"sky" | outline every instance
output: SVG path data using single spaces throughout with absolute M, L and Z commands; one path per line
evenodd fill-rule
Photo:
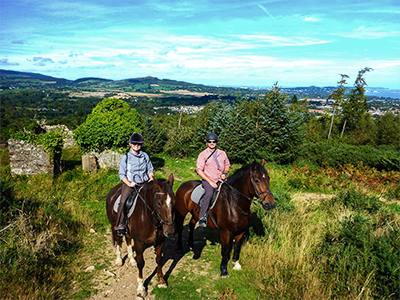
M 319 86 L 336 86 L 341 74 L 349 75 L 348 84 L 353 85 L 359 70 L 368 67 L 374 69 L 364 75 L 368 86 L 400 89 L 400 0 L 331 0 L 327 1 L 279 0 L 256 1 L 248 0 L 198 1 L 142 0 L 74 0 L 0 0 L 0 69 L 40 73 L 46 75 L 73 80 L 85 77 L 97 77 L 117 80 L 150 76 L 215 86 L 255 86 L 270 87 L 276 82 L 282 87 Z

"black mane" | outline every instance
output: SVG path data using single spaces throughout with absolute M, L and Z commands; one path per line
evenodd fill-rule
M 258 162 L 254 161 L 251 163 L 247 164 L 243 166 L 239 169 L 235 171 L 232 175 L 227 178 L 228 184 L 232 185 L 236 182 L 242 179 L 247 171 L 256 167 L 258 169 L 259 166 L 261 166 Z

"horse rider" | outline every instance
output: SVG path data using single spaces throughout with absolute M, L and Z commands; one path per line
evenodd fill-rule
M 117 220 L 115 230 L 116 228 L 117 235 L 121 236 L 125 235 L 126 231 L 125 201 L 132 193 L 136 192 L 136 186 L 144 183 L 148 181 L 154 180 L 154 169 L 148 154 L 141 150 L 144 140 L 143 136 L 139 133 L 134 133 L 130 138 L 130 151 L 121 158 L 119 170 L 119 177 L 122 182 L 121 196 L 120 203 L 118 207 Z
M 217 148 L 218 138 L 217 134 L 213 133 L 209 133 L 206 138 L 206 144 L 207 148 L 198 155 L 196 171 L 202 179 L 202 185 L 205 191 L 205 193 L 200 201 L 200 212 L 198 226 L 203 228 L 207 226 L 208 208 L 214 192 L 217 187 L 217 183 L 226 179 L 226 175 L 229 173 L 230 164 L 229 160 L 225 152 Z

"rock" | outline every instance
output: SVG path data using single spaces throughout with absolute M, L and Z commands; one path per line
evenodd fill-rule
M 86 268 L 85 271 L 86 272 L 90 272 L 94 270 L 96 268 L 94 266 L 90 266 Z

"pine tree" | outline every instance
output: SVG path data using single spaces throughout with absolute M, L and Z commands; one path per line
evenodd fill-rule
M 327 138 L 329 140 L 332 131 L 336 110 L 340 107 L 342 102 L 343 102 L 347 88 L 348 87 L 345 87 L 346 83 L 347 85 L 346 78 L 349 78 L 349 76 L 345 74 L 340 74 L 342 80 L 338 81 L 338 85 L 337 89 L 333 90 L 331 94 L 328 96 L 327 101 L 331 99 L 332 101 L 333 99 L 333 109 L 331 121 L 329 131 Z
M 349 97 L 343 102 L 342 107 L 343 123 L 341 135 L 342 137 L 346 127 L 351 130 L 355 128 L 357 123 L 361 118 L 361 117 L 367 110 L 367 103 L 365 94 L 365 90 L 366 82 L 364 78 L 364 74 L 372 70 L 372 68 L 366 67 L 359 71 L 358 75 L 355 81 L 355 86 L 350 91 Z

